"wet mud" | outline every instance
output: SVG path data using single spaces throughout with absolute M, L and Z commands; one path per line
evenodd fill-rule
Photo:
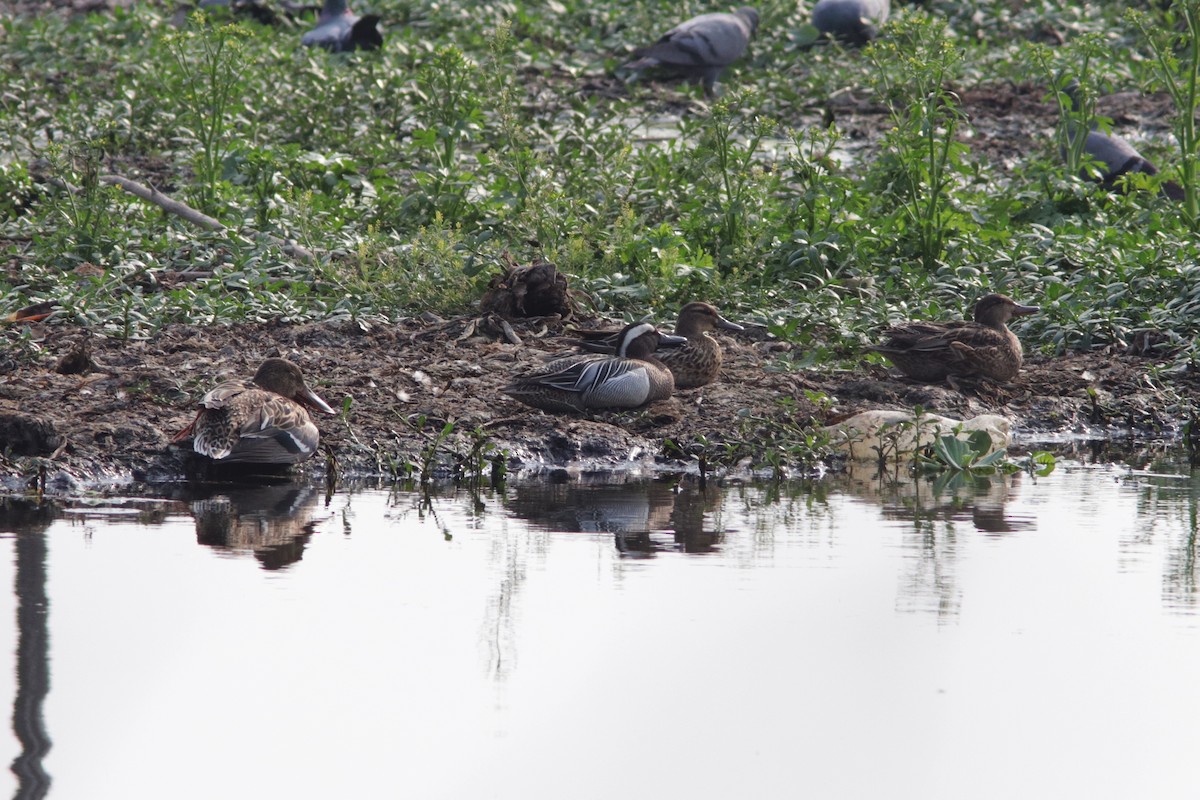
M 694 468 L 702 453 L 711 467 L 752 467 L 806 430 L 869 408 L 923 409 L 958 418 L 996 412 L 1011 419 L 1018 442 L 1065 432 L 1099 438 L 1128 434 L 1147 437 L 1177 437 L 1200 393 L 1200 375 L 1172 367 L 1169 359 L 1115 348 L 1053 357 L 1031 356 L 1018 379 L 1005 385 L 930 386 L 905 381 L 883 366 L 864 362 L 846 371 L 787 369 L 792 347 L 756 329 L 718 336 L 726 356 L 719 381 L 638 410 L 577 415 L 548 414 L 527 407 L 499 392 L 512 376 L 563 352 L 564 321 L 556 317 L 512 322 L 507 329 L 493 316 L 466 316 L 447 320 L 429 317 L 387 324 L 340 320 L 313 324 L 254 324 L 212 328 L 173 324 L 146 341 L 103 338 L 54 320 L 4 328 L 5 354 L 0 363 L 0 475 L 11 491 L 43 482 L 50 493 L 174 481 L 197 473 L 196 459 L 170 440 L 192 420 L 197 399 L 219 379 L 251 376 L 262 359 L 279 355 L 299 363 L 314 389 L 340 413 L 321 417 L 322 451 L 297 469 L 308 476 L 397 478 L 478 474 L 497 469 L 562 476 L 574 471 L 667 470 Z

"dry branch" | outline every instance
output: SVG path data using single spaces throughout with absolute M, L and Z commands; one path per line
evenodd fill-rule
M 223 232 L 227 230 L 226 226 L 218 220 L 192 208 L 185 203 L 172 199 L 155 189 L 118 175 L 102 175 L 99 180 L 104 183 L 118 186 L 128 192 L 157 205 L 168 212 L 209 230 Z
M 229 230 L 223 223 L 193 208 L 182 202 L 169 197 L 155 189 L 118 175 L 102 175 L 99 180 L 104 183 L 118 186 L 128 192 L 157 205 L 166 211 L 201 227 L 214 231 L 223 232 Z M 285 239 L 269 234 L 262 234 L 272 243 L 294 257 L 309 261 L 315 261 L 316 257 L 312 252 L 290 239 Z M 254 235 L 260 235 L 256 232 L 248 231 Z
M 229 232 L 230 229 L 218 220 L 199 211 L 154 189 L 122 176 L 109 174 L 100 176 L 99 180 L 106 184 L 118 186 L 125 191 L 150 202 L 179 217 L 200 227 L 217 232 Z M 253 236 L 265 236 L 269 242 L 281 248 L 285 253 L 305 261 L 315 261 L 316 257 L 311 251 L 292 240 L 278 237 L 271 234 L 260 234 L 255 231 L 246 231 Z M 49 182 L 75 194 L 80 193 L 81 189 L 58 177 L 48 175 Z

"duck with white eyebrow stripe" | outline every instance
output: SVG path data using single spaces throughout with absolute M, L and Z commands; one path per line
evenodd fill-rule
M 578 412 L 596 409 L 625 409 L 634 408 L 669 397 L 674 391 L 674 380 L 670 371 L 654 357 L 654 350 L 663 345 L 683 345 L 687 339 L 660 333 L 649 321 L 629 324 L 620 332 L 616 355 L 584 354 L 555 359 L 540 369 L 518 378 L 503 388 L 503 392 L 530 406 L 553 412 Z

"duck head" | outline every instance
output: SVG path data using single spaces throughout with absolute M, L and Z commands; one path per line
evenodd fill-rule
M 280 358 L 269 358 L 260 365 L 252 381 L 261 388 L 291 399 L 300 404 L 327 414 L 336 414 L 335 410 L 307 386 L 300 368 L 290 361 Z
M 1013 317 L 1034 314 L 1040 311 L 1039 307 L 1019 304 L 1007 296 L 993 293 L 981 298 L 975 306 L 974 315 L 975 322 L 992 327 L 1003 327 Z
M 620 358 L 624 358 L 644 360 L 652 356 L 655 350 L 661 346 L 679 346 L 688 342 L 685 337 L 660 333 L 651 322 L 638 322 L 629 324 L 618 333 L 616 355 Z
M 675 331 L 684 335 L 694 335 L 719 328 L 734 331 L 743 331 L 743 327 L 724 318 L 715 307 L 708 303 L 702 302 L 692 302 L 687 304 L 681 309 Z

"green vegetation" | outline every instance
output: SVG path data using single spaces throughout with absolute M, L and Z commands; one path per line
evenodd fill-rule
M 934 477 L 933 490 L 938 495 L 974 483 L 984 482 L 991 476 L 1023 471 L 1035 479 L 1049 475 L 1057 465 L 1055 457 L 1048 452 L 1039 451 L 1019 460 L 1011 459 L 1004 449 L 992 450 L 993 443 L 987 431 L 977 430 L 964 439 L 952 434 L 940 435 L 926 451 L 917 455 L 915 466 L 923 474 Z
M 901 6 L 881 41 L 864 50 L 797 47 L 808 13 L 804 3 L 766 1 L 752 53 L 726 75 L 723 98 L 706 105 L 698 88 L 638 82 L 622 88 L 612 70 L 674 21 L 721 5 L 644 0 L 633 3 L 356 0 L 355 8 L 383 16 L 387 40 L 381 52 L 338 55 L 298 47 L 304 20 L 273 28 L 216 14 L 175 28 L 167 5 L 141 3 L 109 13 L 0 20 L 0 251 L 9 267 L 0 277 L 0 309 L 56 299 L 63 317 L 112 336 L 145 337 L 166 323 L 397 317 L 418 312 L 467 313 L 502 255 L 552 260 L 607 311 L 668 317 L 687 299 L 713 299 L 731 318 L 760 320 L 797 346 L 795 366 L 853 362 L 875 329 L 897 316 L 959 316 L 987 291 L 1000 289 L 1045 310 L 1020 326 L 1027 349 L 1051 352 L 1122 341 L 1143 327 L 1171 333 L 1181 366 L 1196 361 L 1200 316 L 1195 106 L 1200 0 L 1129 14 L 1121 2 L 1083 4 L 932 1 L 927 8 Z M 1056 88 L 1076 76 L 1088 99 L 1118 91 L 1164 92 L 1175 108 L 1140 148 L 1188 192 L 1182 205 L 1145 190 L 1118 195 L 1086 181 L 1064 165 L 1054 133 Z M 1006 131 L 976 129 L 973 111 L 1018 91 L 1045 100 L 1046 112 Z M 226 229 L 206 229 L 112 186 L 110 175 L 132 178 L 217 219 Z M 282 242 L 295 241 L 316 257 L 298 256 Z

